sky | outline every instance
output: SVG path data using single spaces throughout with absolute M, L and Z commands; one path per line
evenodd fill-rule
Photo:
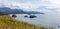
M 49 11 L 59 12 L 60 10 L 60 0 L 0 0 L 0 7 L 8 7 L 13 9 L 17 8 L 18 9 L 22 9 L 28 11 L 40 11 L 38 12 L 42 11 L 46 11 L 49 12 L 47 11 L 51 12 Z
M 12 9 L 21 9 L 27 11 L 36 11 L 45 13 L 46 15 L 45 16 L 46 18 L 48 22 L 48 20 L 53 22 L 54 22 L 54 21 L 58 23 L 59 23 L 60 19 L 60 0 L 0 0 L 0 7 L 8 7 Z M 40 16 L 42 17 L 45 17 L 44 16 Z M 44 18 L 42 18 L 44 19 L 46 19 Z M 46 14 L 46 13 L 47 13 L 48 14 Z M 49 20 L 49 19 L 50 19 L 51 20 Z

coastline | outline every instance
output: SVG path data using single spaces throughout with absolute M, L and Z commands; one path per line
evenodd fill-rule
M 16 19 L 12 19 L 9 15 L 4 15 L 0 16 L 0 29 L 49 29 L 44 27 L 40 27 L 27 23 L 28 22 L 17 21 Z M 49 28 L 52 29 L 54 28 Z

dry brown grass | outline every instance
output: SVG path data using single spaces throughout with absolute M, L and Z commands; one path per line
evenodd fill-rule
M 48 29 L 43 27 L 38 27 L 34 25 L 26 23 L 27 22 L 18 21 L 13 19 L 8 15 L 2 15 L 4 16 L 0 16 L 0 29 Z

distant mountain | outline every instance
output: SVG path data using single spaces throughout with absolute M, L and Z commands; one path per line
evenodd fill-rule
M 43 13 L 34 11 L 30 11 L 27 13 L 34 14 L 45 14 Z
M 13 9 L 6 7 L 0 7 L 0 12 L 4 12 L 10 14 L 43 14 L 43 13 L 32 11 L 27 12 L 22 10 L 23 9 Z
M 1 9 L 0 7 L 0 12 L 4 12 L 10 14 L 25 14 L 28 13 L 20 9 L 13 9 L 6 7 L 2 7 Z

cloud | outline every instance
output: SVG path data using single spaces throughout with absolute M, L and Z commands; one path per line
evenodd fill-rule
M 50 11 L 51 10 L 59 10 L 60 8 L 59 4 L 60 6 L 60 0 L 0 0 L 0 7 L 9 7 L 13 9 L 16 8 L 18 8 L 31 11 L 35 11 L 46 10 L 44 11 L 48 10 Z

